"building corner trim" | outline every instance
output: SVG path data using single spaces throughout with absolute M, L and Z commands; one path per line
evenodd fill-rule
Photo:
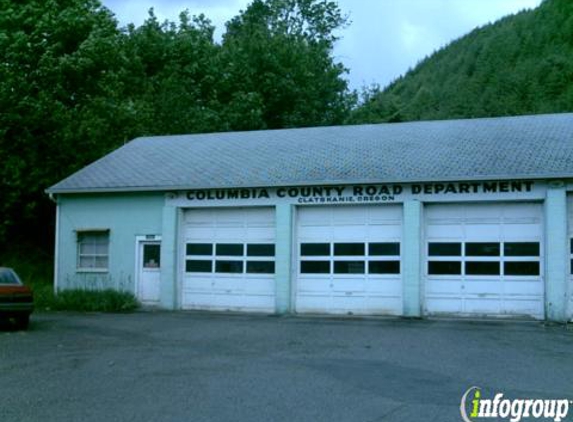
M 567 274 L 568 251 L 567 244 L 567 195 L 566 188 L 560 185 L 556 185 L 548 189 L 545 204 L 545 242 L 546 246 L 545 257 L 545 283 L 546 287 L 545 306 L 545 313 L 547 321 L 562 322 L 567 322 L 568 286 L 569 282 Z
M 422 250 L 422 202 L 415 200 L 404 201 L 403 208 L 403 249 L 402 254 L 403 316 L 408 317 L 422 317 L 422 274 L 421 270 Z

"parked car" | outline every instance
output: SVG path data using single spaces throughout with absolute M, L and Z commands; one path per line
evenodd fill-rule
M 28 329 L 30 315 L 33 311 L 33 294 L 29 287 L 23 285 L 23 284 L 15 272 L 10 268 L 0 267 L 0 319 L 15 322 L 16 326 L 21 329 Z

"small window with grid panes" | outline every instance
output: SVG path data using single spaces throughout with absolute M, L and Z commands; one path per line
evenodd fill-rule
M 98 271 L 103 272 L 108 271 L 109 261 L 109 230 L 87 230 L 85 231 L 77 231 L 77 271 Z
M 188 273 L 208 273 L 231 274 L 274 274 L 275 270 L 275 244 L 269 243 L 186 243 L 186 250 L 185 271 Z
M 315 243 L 300 243 L 300 274 L 323 274 L 346 275 L 373 274 L 373 275 L 400 274 L 400 242 L 349 242 Z

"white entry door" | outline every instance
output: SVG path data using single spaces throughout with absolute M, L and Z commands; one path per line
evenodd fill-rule
M 161 263 L 160 248 L 160 241 L 139 241 L 138 252 L 139 257 L 138 262 L 138 297 L 141 302 L 145 304 L 151 304 L 158 303 L 160 299 L 160 267 Z

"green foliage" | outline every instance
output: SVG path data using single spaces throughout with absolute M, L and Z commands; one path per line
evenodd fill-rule
M 213 42 L 214 28 L 204 16 L 190 18 L 187 12 L 181 13 L 179 25 L 169 22 L 159 23 L 151 10 L 148 18 L 140 28 L 130 26 L 127 33 L 126 48 L 131 54 L 130 65 L 130 74 L 132 90 L 128 94 L 132 101 L 138 117 L 136 122 L 140 134 L 175 134 L 216 131 L 223 128 L 219 114 L 220 107 L 216 98 L 218 75 L 216 60 L 220 47 Z
M 0 253 L 0 265 L 13 268 L 19 276 L 23 283 L 31 288 L 34 294 L 35 312 L 63 310 L 90 312 L 129 312 L 138 308 L 139 304 L 136 298 L 131 292 L 108 289 L 66 289 L 55 294 L 53 282 L 53 257 L 48 253 L 32 245 L 23 245 L 8 252 Z
M 43 312 L 52 310 L 56 301 L 54 292 L 54 288 L 52 282 L 34 282 L 30 283 L 25 281 L 25 284 L 29 285 L 33 292 L 34 296 L 34 312 Z
M 54 209 L 43 190 L 136 136 L 335 124 L 343 121 L 353 101 L 343 76 L 346 70 L 332 58 L 333 31 L 346 25 L 335 2 L 324 0 L 254 0 L 247 9 L 229 22 L 221 43 L 214 42 L 212 23 L 204 16 L 192 17 L 186 12 L 181 13 L 178 23 L 158 21 L 152 10 L 143 25 L 119 29 L 113 14 L 97 0 L 0 0 L 0 155 L 2 162 L 0 169 L 0 246 L 8 239 L 19 241 L 28 239 L 47 247 L 52 245 Z
M 129 110 L 123 94 L 122 76 L 127 62 L 121 47 L 122 38 L 111 13 L 94 0 L 32 0 L 24 2 L 0 0 L 0 106 L 0 154 L 2 161 L 0 168 L 0 240 L 17 235 L 25 236 L 35 233 L 49 233 L 53 207 L 46 200 L 43 189 L 101 155 L 131 136 Z
M 112 290 L 113 289 L 99 290 L 71 289 L 58 292 L 53 298 L 53 302 L 46 307 L 45 309 L 87 312 L 129 312 L 139 308 L 139 303 L 133 294 L 129 292 Z
M 573 2 L 566 0 L 545 0 L 537 9 L 519 13 L 475 30 L 427 58 L 412 70 L 382 90 L 378 88 L 363 95 L 362 105 L 353 112 L 349 121 L 353 123 L 465 118 L 573 111 Z
M 334 62 L 331 53 L 336 38 L 333 31 L 344 26 L 347 22 L 334 2 L 307 0 L 255 0 L 246 10 L 227 24 L 227 31 L 223 38 L 220 67 L 225 69 L 221 83 L 221 102 L 228 104 L 225 114 L 230 125 L 229 129 L 274 128 L 312 126 L 342 123 L 348 112 L 351 104 L 346 81 L 341 77 L 347 70 L 340 64 Z M 245 114 L 249 117 L 249 128 L 240 117 Z

